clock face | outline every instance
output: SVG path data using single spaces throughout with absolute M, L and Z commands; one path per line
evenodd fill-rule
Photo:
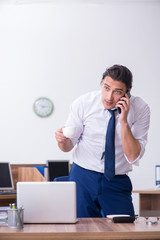
M 34 111 L 38 116 L 43 117 L 48 117 L 53 111 L 53 104 L 51 100 L 47 98 L 43 97 L 39 98 L 34 102 L 34 103 L 33 107 Z

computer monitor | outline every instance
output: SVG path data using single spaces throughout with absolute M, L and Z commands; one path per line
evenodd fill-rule
M 48 171 L 48 181 L 52 181 L 55 179 L 53 178 L 64 176 L 68 176 L 69 174 L 69 160 L 49 160 L 47 161 Z
M 12 175 L 10 164 L 9 162 L 0 162 L 0 190 L 10 190 L 14 189 L 14 187 Z

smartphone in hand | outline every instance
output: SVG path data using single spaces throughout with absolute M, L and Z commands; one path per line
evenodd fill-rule
M 127 90 L 126 93 L 130 99 L 131 95 L 129 90 Z M 121 108 L 119 106 L 117 109 L 120 115 L 121 111 Z M 124 96 L 125 98 L 125 95 Z

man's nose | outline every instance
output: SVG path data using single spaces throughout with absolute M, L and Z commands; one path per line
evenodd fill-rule
M 109 100 L 113 98 L 113 93 L 114 92 L 110 91 L 108 93 L 108 98 Z

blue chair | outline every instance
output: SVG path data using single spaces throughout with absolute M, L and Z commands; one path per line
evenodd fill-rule
M 31 168 L 36 168 L 44 177 L 44 168 L 46 167 L 42 166 L 31 166 Z
M 58 181 L 64 182 L 62 181 L 69 181 L 69 176 L 63 176 L 59 177 L 54 178 L 54 180 L 52 180 L 57 182 Z

